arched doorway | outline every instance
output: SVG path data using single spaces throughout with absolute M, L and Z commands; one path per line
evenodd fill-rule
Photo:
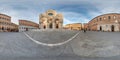
M 28 28 L 26 28 L 26 31 L 28 31 Z
M 44 24 L 43 28 L 46 29 L 46 26 Z
M 52 23 L 50 23 L 49 28 L 52 29 L 52 25 L 53 27 Z
M 102 31 L 102 27 L 100 25 L 100 31 Z
M 113 24 L 111 27 L 111 31 L 114 32 L 114 30 L 115 26 Z
M 2 31 L 4 31 L 4 27 L 2 27 Z
M 56 29 L 60 28 L 59 27 L 57 23 L 56 25 Z

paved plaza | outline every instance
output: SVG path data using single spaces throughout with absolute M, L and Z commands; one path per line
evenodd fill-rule
M 30 36 L 28 37 L 22 32 L 1 32 L 0 35 L 0 59 L 5 60 L 119 60 L 120 58 L 120 32 L 96 32 L 88 31 L 85 33 L 81 31 L 63 30 L 54 30 L 49 31 L 47 30 L 45 31 L 31 31 L 25 32 L 25 33 Z M 57 46 L 47 46 L 40 44 L 38 44 L 31 40 L 29 37 L 30 37 L 39 42 L 45 43 L 48 44 L 55 44 L 63 43 L 65 44 L 61 44 Z M 76 35 L 74 38 L 66 43 L 64 43 L 66 41 L 72 38 L 75 35 Z M 80 33 L 77 35 L 76 34 L 78 33 Z

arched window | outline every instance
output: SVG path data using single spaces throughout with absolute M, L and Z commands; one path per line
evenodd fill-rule
M 113 16 L 114 19 L 116 19 L 116 16 Z
M 109 15 L 108 17 L 109 21 L 111 18 Z
M 106 19 L 104 16 L 104 21 Z

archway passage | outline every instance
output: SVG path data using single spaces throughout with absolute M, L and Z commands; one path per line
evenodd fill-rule
M 2 30 L 4 30 L 4 27 L 2 27 Z
M 100 25 L 100 31 L 102 31 L 102 27 Z
M 59 27 L 57 23 L 56 25 L 56 29 L 60 28 Z
M 45 24 L 43 28 L 46 29 L 46 28 Z
M 52 29 L 53 28 L 52 25 L 53 27 L 52 23 L 50 23 L 49 28 Z
M 28 28 L 26 28 L 26 31 L 28 31 Z
M 111 27 L 111 31 L 114 32 L 114 30 L 115 26 L 113 24 Z

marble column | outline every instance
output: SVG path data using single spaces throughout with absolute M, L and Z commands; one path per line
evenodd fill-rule
M 53 29 L 55 29 L 56 28 L 55 21 L 54 19 L 52 23 L 53 23 Z
M 47 29 L 49 29 L 49 23 L 47 23 L 46 28 Z

